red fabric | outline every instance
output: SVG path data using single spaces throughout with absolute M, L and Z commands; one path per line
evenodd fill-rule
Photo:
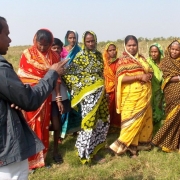
M 113 92 L 114 93 L 109 93 L 109 106 L 110 120 L 110 126 L 112 127 L 116 127 L 120 128 L 121 126 L 121 115 L 116 113 L 116 109 L 115 98 L 115 93 Z
M 112 92 L 107 93 L 109 94 L 109 105 L 110 121 L 110 126 L 113 127 L 119 127 L 120 129 L 121 125 L 121 118 L 120 114 L 117 114 L 116 111 L 115 96 L 115 88 L 113 92 Z M 116 72 L 117 64 L 118 60 L 116 60 L 116 61 L 110 64 L 109 66 L 114 74 L 115 76 Z

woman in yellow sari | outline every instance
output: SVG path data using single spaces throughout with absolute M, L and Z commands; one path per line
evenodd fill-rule
M 121 113 L 121 130 L 119 138 L 112 144 L 110 145 L 110 149 L 115 153 L 119 155 L 123 154 L 127 151 L 129 151 L 132 157 L 137 157 L 137 149 L 147 149 L 150 147 L 150 143 L 152 135 L 152 128 L 153 130 L 152 121 L 152 117 L 151 96 L 152 92 L 151 91 L 151 86 L 152 70 L 149 66 L 144 57 L 138 53 L 138 42 L 135 36 L 130 35 L 125 38 L 125 50 L 121 58 L 119 59 L 116 74 L 117 78 L 116 93 L 116 103 L 117 113 Z

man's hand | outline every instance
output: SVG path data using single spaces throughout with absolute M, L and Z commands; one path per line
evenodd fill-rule
M 56 63 L 52 65 L 49 69 L 54 70 L 59 74 L 59 76 L 63 75 L 65 73 L 65 69 L 64 66 L 68 61 L 69 59 L 61 61 L 58 63 Z

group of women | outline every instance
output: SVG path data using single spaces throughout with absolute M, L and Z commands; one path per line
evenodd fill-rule
M 147 59 L 138 52 L 138 42 L 135 36 L 130 35 L 125 38 L 123 54 L 117 59 L 118 47 L 113 43 L 108 43 L 105 48 L 103 55 L 97 49 L 97 38 L 94 32 L 86 31 L 83 35 L 81 49 L 78 44 L 78 36 L 76 31 L 72 30 L 68 31 L 65 37 L 64 47 L 61 41 L 53 37 L 52 33 L 46 29 L 39 29 L 36 34 L 33 41 L 34 45 L 24 51 L 21 57 L 18 75 L 24 83 L 34 86 L 45 74 L 50 66 L 60 60 L 69 59 L 65 67 L 67 72 L 57 80 L 57 84 L 52 96 L 48 97 L 41 107 L 35 111 L 31 112 L 23 112 L 26 119 L 29 125 L 43 142 L 45 147 L 43 151 L 30 158 L 29 159 L 29 168 L 32 169 L 45 166 L 45 159 L 49 145 L 49 130 L 54 130 L 54 144 L 53 159 L 59 163 L 63 162 L 61 155 L 58 152 L 58 141 L 60 129 L 61 129 L 61 138 L 64 138 L 67 133 L 78 133 L 75 145 L 77 149 L 79 158 L 83 164 L 89 162 L 96 157 L 96 153 L 105 146 L 107 134 L 111 126 L 119 129 L 119 138 L 109 145 L 109 150 L 118 155 L 129 152 L 131 157 L 136 157 L 139 150 L 150 150 L 153 145 L 161 147 L 164 151 L 169 152 L 179 149 L 179 126 L 180 100 L 179 95 L 180 87 L 180 44 L 178 40 L 173 41 L 168 47 L 165 56 L 160 45 L 156 43 L 151 45 L 149 49 L 149 58 Z M 156 129 L 154 138 L 153 135 L 153 128 Z M 165 120 L 162 126 L 162 120 Z

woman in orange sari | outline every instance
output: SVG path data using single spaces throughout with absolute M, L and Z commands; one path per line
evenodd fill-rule
M 110 125 L 112 132 L 114 129 L 115 128 L 120 128 L 120 114 L 118 114 L 116 113 L 115 96 L 115 78 L 117 66 L 118 59 L 117 56 L 117 48 L 115 44 L 111 42 L 106 45 L 103 55 L 104 65 L 104 71 L 105 85 L 106 93 L 108 97 L 109 101 L 109 105 L 110 121 Z
M 24 51 L 21 57 L 20 62 L 20 66 L 18 70 L 18 74 L 20 78 L 24 84 L 29 84 L 32 86 L 36 85 L 39 81 L 46 73 L 51 65 L 55 63 L 59 62 L 59 55 L 51 50 L 51 46 L 53 42 L 53 36 L 51 32 L 45 29 L 41 29 L 36 32 L 33 42 L 35 44 L 31 47 L 25 50 Z M 41 107 L 34 111 L 30 112 L 24 112 L 24 114 L 25 118 L 28 123 L 28 124 L 37 135 L 43 143 L 45 147 L 43 151 L 41 151 L 37 154 L 29 158 L 29 169 L 33 169 L 37 168 L 42 167 L 45 165 L 44 159 L 45 159 L 49 144 L 49 128 L 51 109 L 51 96 L 49 96 L 44 102 L 41 106 Z M 57 92 L 57 97 L 58 95 L 58 88 L 59 83 L 58 82 L 56 86 Z M 59 108 L 62 105 L 58 105 Z

